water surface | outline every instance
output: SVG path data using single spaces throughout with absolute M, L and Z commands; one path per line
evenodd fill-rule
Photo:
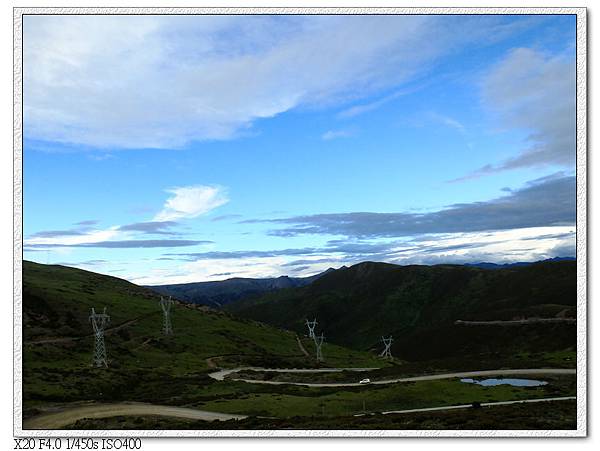
M 503 378 L 494 378 L 479 380 L 474 379 L 470 378 L 464 378 L 460 381 L 466 383 L 472 383 L 477 384 L 483 386 L 489 386 L 508 385 L 522 387 L 531 387 L 547 385 L 546 381 L 533 380 L 529 379 Z

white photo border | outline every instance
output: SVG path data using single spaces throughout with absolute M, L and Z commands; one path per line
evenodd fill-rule
M 28 8 L 14 7 L 13 12 L 13 64 L 14 74 L 13 123 L 14 127 L 13 142 L 14 173 L 13 184 L 13 222 L 14 254 L 13 292 L 14 298 L 13 339 L 13 432 L 16 437 L 240 437 L 587 437 L 588 369 L 587 354 L 588 332 L 587 299 L 588 295 L 587 276 L 587 30 L 587 8 L 526 7 L 520 8 L 504 8 L 500 7 L 484 8 L 406 7 L 390 8 L 350 7 L 346 8 L 330 7 L 228 7 L 208 8 L 116 7 L 104 8 L 76 7 Z M 227 15 L 231 14 L 246 15 L 262 14 L 285 15 L 369 15 L 375 14 L 396 15 L 468 15 L 472 14 L 517 15 L 576 15 L 576 66 L 577 150 L 576 161 L 577 197 L 576 247 L 577 251 L 577 430 L 571 430 L 23 430 L 22 425 L 22 294 L 23 169 L 22 162 L 23 157 L 22 26 L 23 15 L 58 15 Z

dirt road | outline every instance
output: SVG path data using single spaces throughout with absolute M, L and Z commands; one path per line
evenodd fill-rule
M 546 323 L 567 323 L 572 324 L 576 323 L 576 318 L 527 318 L 529 319 L 513 320 L 500 320 L 480 321 L 460 320 L 456 320 L 454 324 L 458 325 L 473 326 L 503 326 L 522 325 Z
M 298 346 L 300 350 L 306 357 L 310 357 L 310 355 L 304 347 L 298 335 L 295 336 Z
M 377 381 L 373 381 L 365 386 L 372 385 L 379 385 L 403 382 L 409 382 L 457 378 L 483 377 L 488 376 L 515 375 L 576 375 L 576 369 L 499 369 L 497 370 L 490 370 L 448 373 L 390 379 Z M 268 369 L 253 367 L 246 367 L 224 370 L 209 374 L 210 377 L 219 380 L 223 380 L 226 375 L 242 370 L 249 370 L 273 372 L 305 373 L 350 371 L 368 371 L 376 368 L 352 368 L 302 369 Z M 364 385 L 357 382 L 353 383 L 317 383 L 295 382 L 266 381 L 260 380 L 238 379 L 236 377 L 234 380 L 257 384 L 284 385 L 295 385 L 315 387 L 336 387 L 359 386 Z
M 481 403 L 481 407 L 495 406 L 528 403 L 533 403 L 555 401 L 576 400 L 576 396 L 568 396 L 566 397 L 545 398 L 537 399 L 532 399 L 508 401 Z M 385 415 L 388 414 L 393 414 L 414 413 L 421 412 L 440 411 L 469 408 L 472 408 L 472 404 L 464 404 L 466 405 L 445 406 L 439 407 L 425 408 L 402 410 L 378 412 Z M 364 414 L 357 414 L 353 416 L 360 416 L 371 415 L 366 413 Z
M 123 415 L 137 416 L 144 415 L 153 415 L 210 421 L 216 420 L 220 421 L 247 418 L 243 415 L 235 415 L 204 411 L 186 408 L 138 403 L 123 403 L 119 404 L 95 404 L 84 406 L 68 408 L 55 412 L 43 414 L 24 421 L 23 430 L 40 429 L 60 429 L 84 418 L 102 418 Z M 482 407 L 528 403 L 571 400 L 576 400 L 575 396 L 561 397 L 481 403 Z M 471 404 L 390 411 L 379 412 L 385 415 L 423 412 L 440 411 L 471 408 Z M 353 415 L 358 417 L 372 414 L 367 413 Z
M 179 407 L 130 402 L 111 404 L 102 404 L 94 403 L 86 405 L 67 406 L 50 411 L 28 419 L 23 422 L 23 429 L 60 429 L 77 421 L 84 418 L 102 418 L 122 415 L 135 416 L 154 415 L 211 421 L 216 420 L 223 421 L 233 419 L 243 419 L 247 416 L 229 414 Z M 372 382 L 364 386 L 406 382 L 434 380 L 453 378 L 494 376 L 507 375 L 576 375 L 576 369 L 502 369 L 494 370 L 449 373 L 392 379 Z M 242 370 L 249 370 L 298 373 L 313 373 L 351 371 L 362 372 L 377 369 L 375 368 L 332 368 L 310 369 L 267 369 L 256 367 L 245 367 L 223 370 L 209 374 L 213 379 L 223 380 L 226 375 Z M 298 385 L 316 387 L 333 387 L 362 386 L 358 383 L 334 383 L 330 384 L 264 381 L 238 379 L 249 383 L 279 385 Z M 385 414 L 419 412 L 457 409 L 471 407 L 471 405 L 452 406 L 381 412 Z M 573 397 L 563 397 L 489 403 L 482 403 L 481 406 L 503 405 L 527 402 L 557 401 L 577 398 Z
M 138 403 L 130 403 L 106 404 L 92 404 L 84 406 L 72 407 L 66 407 L 58 411 L 45 413 L 28 419 L 23 422 L 23 429 L 60 429 L 75 422 L 80 419 L 87 418 L 102 418 L 123 415 L 136 416 L 153 415 L 183 418 L 210 421 L 216 420 L 223 421 L 233 419 L 242 419 L 247 417 L 243 415 L 234 415 L 179 407 Z
M 353 371 L 358 371 L 356 372 L 376 370 L 380 368 L 371 367 L 373 368 L 330 368 L 308 369 L 296 369 L 274 368 L 250 367 L 239 367 L 237 368 L 220 370 L 209 374 L 209 377 L 218 380 L 224 380 L 225 376 L 243 370 L 264 371 L 268 372 L 301 373 L 315 373 L 330 372 Z M 250 380 L 247 382 L 258 383 L 263 381 L 254 381 Z M 244 379 L 233 379 L 236 380 L 240 380 L 244 381 Z M 305 385 L 304 383 L 299 385 Z

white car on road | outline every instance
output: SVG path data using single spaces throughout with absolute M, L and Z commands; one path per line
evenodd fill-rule
M 358 383 L 363 384 L 369 384 L 371 382 L 369 378 L 367 378 L 360 380 L 360 382 Z

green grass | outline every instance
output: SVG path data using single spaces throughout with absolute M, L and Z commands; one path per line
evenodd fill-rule
M 228 314 L 201 307 L 175 304 L 172 310 L 173 336 L 162 336 L 162 313 L 158 304 L 160 296 L 149 290 L 119 279 L 71 268 L 24 262 L 23 289 L 24 344 L 23 349 L 24 399 L 27 406 L 34 406 L 44 402 L 72 401 L 78 399 L 127 399 L 128 392 L 132 392 L 132 399 L 147 398 L 142 390 L 127 389 L 139 386 L 138 381 L 143 380 L 157 391 L 152 395 L 157 399 L 171 399 L 169 384 L 180 387 L 185 394 L 185 378 L 193 378 L 210 371 L 212 366 L 232 367 L 246 365 L 272 367 L 317 367 L 314 354 L 306 358 L 298 346 L 295 333 L 245 319 L 237 319 Z M 106 344 L 110 365 L 108 369 L 90 369 L 94 342 L 88 316 L 93 306 L 98 311 L 106 307 L 111 319 L 111 328 L 131 321 L 126 327 L 106 334 Z M 377 365 L 377 359 L 368 353 L 348 350 L 328 344 L 324 348 L 328 366 L 348 366 Z M 63 341 L 41 344 L 35 342 L 54 339 Z
M 484 387 L 479 385 L 463 383 L 458 379 L 412 382 L 375 386 L 335 388 L 327 388 L 297 387 L 297 393 L 277 392 L 278 388 L 273 388 L 271 393 L 249 393 L 238 398 L 225 400 L 213 400 L 193 405 L 200 409 L 257 416 L 279 417 L 323 415 L 334 416 L 352 415 L 363 411 L 363 400 L 366 405 L 366 410 L 372 412 L 410 409 L 472 403 L 476 401 L 481 402 L 488 402 L 576 395 L 575 377 L 544 377 L 550 383 L 546 386 L 534 387 L 514 387 L 506 385 L 491 387 Z
M 569 349 L 550 352 L 520 352 L 515 355 L 515 360 L 519 360 L 525 363 L 526 362 L 538 361 L 548 366 L 574 368 L 576 361 L 576 353 L 573 347 Z
M 360 429 L 383 430 L 482 430 L 576 430 L 577 410 L 575 401 L 567 400 L 533 404 L 522 404 L 465 409 L 439 412 L 426 412 L 407 414 L 334 417 L 315 416 L 311 417 L 294 417 L 287 419 L 271 419 L 254 417 L 239 421 L 211 422 L 153 416 L 139 417 L 122 416 L 100 419 L 82 419 L 67 428 L 72 429 L 143 429 L 150 430 L 171 429 L 175 430 L 238 429 L 252 429 L 271 430 L 275 429 L 316 430 Z

